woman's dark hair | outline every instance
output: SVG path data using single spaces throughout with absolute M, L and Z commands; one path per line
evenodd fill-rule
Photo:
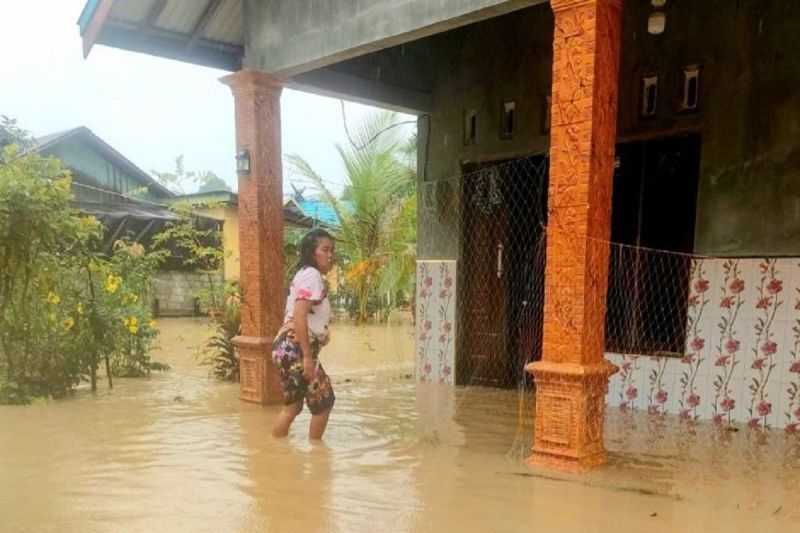
M 317 267 L 314 255 L 320 239 L 328 239 L 335 242 L 334 237 L 328 232 L 321 228 L 313 228 L 305 234 L 300 243 L 300 256 L 296 268 L 298 270 L 307 267 Z

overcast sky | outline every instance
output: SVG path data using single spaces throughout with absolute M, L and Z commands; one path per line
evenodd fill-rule
M 145 171 L 172 171 L 176 156 L 183 154 L 186 170 L 211 170 L 236 189 L 234 154 L 235 147 L 233 101 L 229 88 L 217 81 L 226 72 L 96 45 L 88 58 L 83 60 L 77 21 L 86 0 L 0 0 L 0 113 L 18 120 L 20 126 L 39 136 L 84 125 Z M 286 90 L 281 98 L 283 153 L 300 153 L 327 179 L 340 181 L 342 173 L 334 147 L 335 142 L 347 143 L 339 100 Z M 351 128 L 371 108 L 349 102 L 345 107 Z M 285 171 L 284 188 L 289 191 L 289 177 Z

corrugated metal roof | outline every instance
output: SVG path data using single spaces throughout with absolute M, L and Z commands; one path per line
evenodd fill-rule
M 222 4 L 217 11 L 216 16 L 211 19 L 204 32 L 203 36 L 209 40 L 234 44 L 242 45 L 244 41 L 242 0 L 223 0 Z
M 88 0 L 79 20 L 85 56 L 95 43 L 232 71 L 241 69 L 244 53 L 243 0 Z
M 114 19 L 137 24 L 143 22 L 154 5 L 159 0 L 149 0 L 121 1 L 114 1 L 110 14 L 110 18 Z
M 116 23 L 123 23 L 126 27 L 140 26 L 143 33 L 147 31 L 147 18 L 157 13 L 153 26 L 158 29 L 171 32 L 190 40 L 204 13 L 215 0 L 116 0 L 112 7 L 107 25 L 112 26 Z M 243 15 L 242 0 L 223 0 L 205 25 L 201 37 L 210 41 L 239 46 L 243 45 Z
M 300 199 L 301 200 L 294 200 L 306 215 L 330 226 L 338 226 L 340 221 L 335 211 L 326 203 L 318 200 Z
M 160 14 L 155 23 L 156 27 L 184 34 L 192 34 L 203 13 L 212 0 L 169 0 Z

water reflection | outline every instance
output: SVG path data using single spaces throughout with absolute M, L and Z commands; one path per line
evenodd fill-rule
M 288 439 L 272 439 L 269 428 L 279 408 L 255 406 L 238 401 L 237 387 L 210 380 L 192 356 L 196 341 L 208 332 L 200 322 L 166 319 L 159 358 L 173 365 L 173 372 L 147 380 L 120 380 L 116 389 L 95 396 L 84 392 L 67 401 L 24 407 L 0 407 L 0 531 L 41 530 L 75 531 L 142 530 L 187 531 L 436 531 L 458 529 L 467 531 L 592 530 L 738 530 L 757 521 L 760 529 L 791 528 L 800 517 L 794 505 L 800 461 L 797 439 L 777 432 L 760 435 L 723 431 L 711 424 L 694 424 L 638 413 L 608 412 L 606 427 L 609 467 L 578 477 L 527 469 L 521 465 L 531 446 L 533 398 L 510 391 L 414 384 L 406 377 L 413 362 L 411 331 L 398 328 L 337 328 L 337 337 L 322 357 L 336 383 L 338 400 L 323 444 L 312 445 L 307 439 L 308 411 L 299 416 Z

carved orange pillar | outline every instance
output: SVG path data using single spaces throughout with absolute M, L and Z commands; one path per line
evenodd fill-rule
M 551 131 L 549 201 L 542 360 L 528 365 L 526 369 L 534 375 L 536 387 L 535 430 L 533 453 L 527 464 L 580 472 L 605 463 L 603 440 L 604 399 L 608 378 L 617 369 L 604 358 L 605 303 L 608 269 L 612 180 L 616 127 L 621 11 L 622 0 L 550 0 L 555 15 Z
M 282 176 L 280 116 L 281 81 L 256 69 L 244 69 L 219 80 L 231 88 L 234 97 L 237 153 L 248 149 L 250 158 L 250 174 L 240 174 L 238 184 L 238 202 L 240 249 L 240 278 L 242 287 L 241 334 L 233 340 L 240 353 L 240 399 L 261 404 L 280 403 L 282 396 L 277 376 L 270 360 L 273 338 L 282 323 L 284 303 L 282 189 Z

